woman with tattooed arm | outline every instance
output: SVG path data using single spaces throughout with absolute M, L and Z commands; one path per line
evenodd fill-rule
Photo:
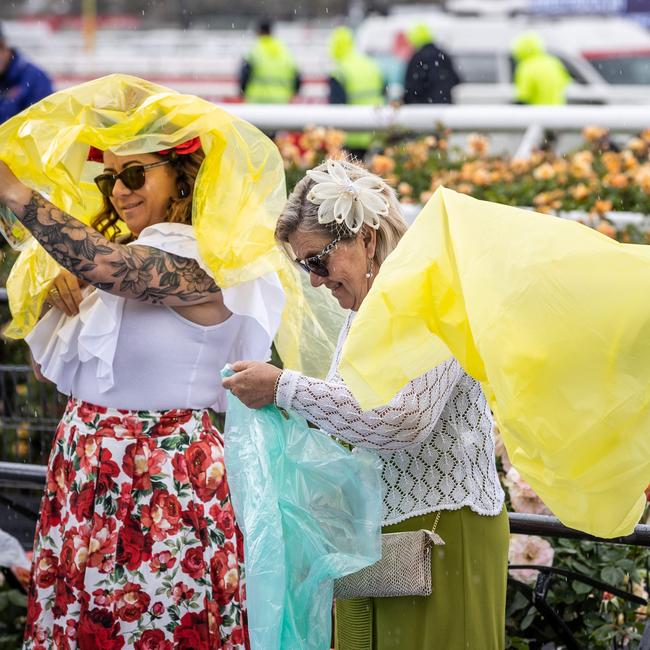
M 34 565 L 24 648 L 197 648 L 246 647 L 241 537 L 235 523 L 225 474 L 221 436 L 211 422 L 206 407 L 224 408 L 222 389 L 214 379 L 214 371 L 242 354 L 243 348 L 263 359 L 271 338 L 259 333 L 259 324 L 228 307 L 226 297 L 203 267 L 191 221 L 194 183 L 204 155 L 198 137 L 170 149 L 128 156 L 90 149 L 105 168 L 94 180 L 104 199 L 104 208 L 89 228 L 19 181 L 5 163 L 0 162 L 0 201 L 9 207 L 49 254 L 65 269 L 53 285 L 47 301 L 53 305 L 26 339 L 43 374 L 71 397 L 54 441 L 34 553 Z M 111 240 L 118 226 L 127 226 L 131 239 Z

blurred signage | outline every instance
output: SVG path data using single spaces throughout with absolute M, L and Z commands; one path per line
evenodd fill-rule
M 650 28 L 650 0 L 529 0 L 528 9 L 530 13 L 545 15 L 615 15 L 624 16 L 641 23 Z
M 627 6 L 625 15 L 634 20 L 641 23 L 646 27 L 650 27 L 650 0 L 627 0 Z
M 626 11 L 629 0 L 530 0 L 529 9 L 532 13 L 551 14 L 620 14 Z

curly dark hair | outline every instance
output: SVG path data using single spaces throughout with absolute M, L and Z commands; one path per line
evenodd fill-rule
M 180 155 L 173 151 L 166 154 L 153 154 L 162 160 L 168 159 L 177 176 L 176 181 L 179 198 L 170 197 L 165 220 L 167 222 L 191 224 L 192 214 L 192 207 L 194 184 L 200 167 L 205 157 L 204 151 L 200 148 L 193 153 Z M 91 226 L 112 242 L 126 233 L 127 228 L 117 213 L 108 197 L 103 197 L 104 204 L 102 209 L 92 221 Z

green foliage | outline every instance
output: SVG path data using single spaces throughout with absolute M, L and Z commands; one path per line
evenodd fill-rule
M 547 598 L 547 602 L 567 625 L 581 647 L 592 649 L 614 649 L 627 647 L 641 638 L 647 617 L 647 607 L 628 602 L 607 592 L 602 592 L 581 582 L 558 576 L 553 578 Z M 640 547 L 560 539 L 552 541 L 555 551 L 554 566 L 579 572 L 608 583 L 615 587 L 646 598 L 649 559 L 647 550 Z M 558 634 L 543 619 L 523 595 L 509 587 L 508 596 L 507 618 L 508 648 L 540 648 L 543 642 L 557 640 Z
M 10 586 L 2 576 L 2 584 L 0 584 L 0 650 L 14 650 L 21 646 L 26 615 L 27 605 L 27 596 L 21 591 Z

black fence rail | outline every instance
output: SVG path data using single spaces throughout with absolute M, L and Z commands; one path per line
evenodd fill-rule
M 558 581 L 581 583 L 591 588 L 590 594 L 607 594 L 637 606 L 645 607 L 649 604 L 646 599 L 628 590 L 620 588 L 581 572 L 552 566 L 529 564 L 510 564 L 510 569 L 534 569 L 539 572 L 534 586 L 527 585 L 509 575 L 508 581 L 514 591 L 522 594 L 539 613 L 555 634 L 554 641 L 541 647 L 545 650 L 558 647 L 569 650 L 586 650 L 585 646 L 578 643 L 573 632 L 567 624 L 549 603 L 553 585 Z M 615 544 L 649 548 L 650 544 L 650 525 L 637 525 L 631 535 L 607 539 L 595 537 L 565 526 L 556 517 L 509 512 L 510 533 L 595 542 L 601 544 Z M 650 623 L 646 622 L 642 637 L 636 645 L 626 645 L 623 647 L 639 650 L 650 650 Z M 645 583 L 647 588 L 650 576 L 646 576 Z M 611 648 L 618 648 L 618 645 L 612 644 Z
M 0 458 L 11 461 L 41 464 L 46 462 L 56 426 L 65 407 L 66 398 L 58 393 L 53 385 L 37 381 L 30 366 L 24 365 L 0 365 Z
M 621 544 L 635 546 L 650 547 L 650 525 L 637 525 L 633 533 L 627 536 L 612 538 L 599 538 L 565 526 L 555 517 L 543 515 L 538 515 L 509 512 L 509 520 L 511 533 L 557 538 L 588 540 L 604 543 L 615 544 Z M 0 477 L 2 474 L 2 463 L 0 463 Z

